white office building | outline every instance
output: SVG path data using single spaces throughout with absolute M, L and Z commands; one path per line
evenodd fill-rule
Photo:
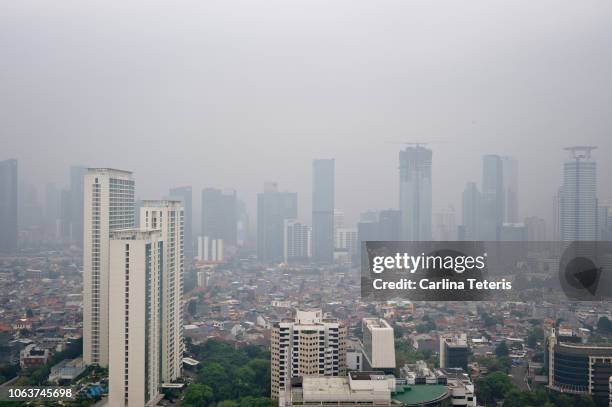
M 110 241 L 110 291 L 112 298 L 109 309 L 110 313 L 109 368 L 109 405 L 115 407 L 139 407 L 156 405 L 161 397 L 159 391 L 161 382 L 162 328 L 162 277 L 165 273 L 164 266 L 164 242 L 159 231 L 149 230 L 128 229 L 114 232 Z
M 184 208 L 182 202 L 175 200 L 162 200 L 160 201 L 143 201 L 140 210 L 140 226 L 149 230 L 159 230 L 164 244 L 163 256 L 164 270 L 162 281 L 161 305 L 162 319 L 162 382 L 175 382 L 181 375 L 184 346 L 183 339 L 183 306 L 182 299 L 184 268 Z
M 363 342 L 362 340 L 363 350 L 363 370 L 378 370 L 393 374 L 395 369 L 396 361 L 395 359 L 394 334 L 393 328 L 384 319 L 378 318 L 363 318 L 362 322 Z
M 130 172 L 105 168 L 90 168 L 84 176 L 84 207 L 83 286 L 83 357 L 86 364 L 95 364 L 106 367 L 108 362 L 109 318 L 108 312 L 109 302 L 109 242 L 111 232 L 115 230 L 130 228 L 134 226 L 134 182 Z

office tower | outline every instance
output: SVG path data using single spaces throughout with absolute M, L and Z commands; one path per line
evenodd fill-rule
M 563 182 L 560 203 L 560 240 L 566 242 L 579 241 L 593 241 L 598 239 L 597 222 L 597 184 L 596 163 L 591 157 L 591 151 L 597 147 L 585 146 L 576 146 L 565 148 L 570 154 L 569 159 L 564 164 Z
M 524 242 L 528 241 L 528 232 L 527 228 L 525 224 L 519 223 L 504 223 L 500 230 L 500 241 L 513 241 Z
M 507 156 L 501 157 L 502 163 L 503 182 L 505 205 L 505 209 L 504 222 L 509 223 L 519 223 L 519 212 L 518 177 L 518 162 L 515 158 Z
M 45 192 L 45 204 L 44 215 L 45 233 L 48 238 L 59 238 L 60 236 L 61 203 L 61 193 L 54 184 L 50 183 L 46 185 Z
M 468 343 L 466 334 L 454 335 L 452 334 L 440 335 L 440 368 L 461 368 L 467 371 L 467 365 L 470 354 L 470 349 Z
M 70 219 L 69 223 L 70 231 L 70 236 L 71 242 L 77 245 L 77 247 L 83 247 L 83 241 L 84 237 L 83 233 L 84 227 L 84 177 L 88 171 L 86 167 L 78 165 L 70 167 L 70 206 L 69 210 L 70 214 Z
M 334 230 L 345 227 L 345 216 L 344 212 L 338 210 L 334 210 Z
M 43 222 L 43 209 L 40 204 L 38 198 L 38 192 L 35 186 L 20 180 L 18 191 L 19 189 L 18 200 L 18 226 L 20 230 L 29 231 L 28 235 L 31 235 L 39 230 Z
M 434 213 L 433 218 L 433 240 L 440 241 L 453 241 L 457 240 L 457 227 L 455 217 L 455 209 L 450 205 L 447 209 L 440 212 Z
M 524 223 L 527 230 L 527 240 L 531 242 L 541 242 L 547 240 L 546 231 L 546 224 L 545 220 L 536 216 L 526 217 Z
M 476 241 L 480 239 L 481 200 L 482 198 L 477 186 L 475 182 L 468 182 L 462 194 L 462 235 L 459 240 Z
M 370 241 L 374 241 L 379 240 L 379 225 L 378 221 L 363 221 L 363 220 L 357 223 L 357 236 L 358 240 L 357 255 L 357 260 L 359 261 L 363 260 L 362 258 L 364 247 L 365 242 Z
M 364 356 L 362 369 L 367 371 L 372 370 L 382 371 L 388 374 L 394 374 L 396 365 L 395 356 L 394 334 L 393 329 L 384 319 L 378 318 L 363 318 L 362 323 L 363 341 L 362 339 L 363 356 Z
M 18 165 L 17 160 L 13 159 L 0 161 L 0 251 L 12 251 L 17 248 L 18 236 L 18 183 L 17 178 Z
M 325 263 L 329 263 L 333 262 L 334 244 L 334 169 L 335 163 L 334 159 L 318 159 L 313 161 L 313 184 L 312 207 L 312 222 L 313 260 L 317 262 Z
M 596 403 L 603 405 L 609 401 L 609 379 L 612 375 L 612 346 L 608 343 L 595 343 L 589 344 L 581 343 L 580 337 L 569 335 L 561 335 L 559 331 L 553 329 L 546 342 L 545 359 L 545 367 L 548 377 L 548 388 L 555 391 L 580 395 L 585 394 L 591 395 Z
M 598 204 L 597 219 L 598 231 L 599 239 L 605 241 L 609 241 L 612 234 L 612 202 L 603 202 L 599 201 Z
M 498 241 L 501 227 L 504 221 L 505 209 L 505 203 L 503 177 L 503 162 L 500 156 L 496 155 L 485 155 L 483 158 L 483 166 L 481 210 L 480 235 L 480 239 L 484 241 Z
M 60 197 L 60 220 L 59 231 L 62 242 L 71 242 L 71 199 L 72 199 L 70 190 L 66 188 L 61 190 Z
M 161 381 L 166 382 L 174 382 L 181 376 L 184 346 L 183 339 L 183 305 L 184 247 L 185 214 L 182 200 L 170 200 L 154 201 L 144 200 L 140 209 L 140 227 L 149 230 L 158 230 L 164 244 L 162 253 L 163 273 L 160 280 L 161 284 Z
M 378 239 L 385 241 L 397 241 L 401 239 L 401 211 L 389 209 L 380 211 L 378 218 L 378 225 L 379 229 L 378 234 Z
M 202 235 L 214 239 L 222 239 L 226 245 L 233 246 L 237 246 L 237 204 L 236 191 L 230 189 L 224 190 L 213 188 L 205 188 L 202 192 Z
M 408 241 L 426 241 L 431 240 L 432 206 L 432 151 L 419 145 L 408 147 L 399 154 L 400 187 L 399 207 L 401 214 L 401 239 Z
M 109 291 L 111 298 L 109 309 L 109 405 L 115 407 L 123 406 L 130 407 L 154 406 L 160 399 L 161 369 L 163 349 L 162 328 L 163 311 L 162 298 L 164 266 L 164 242 L 159 231 L 151 230 L 128 229 L 113 232 L 109 242 L 110 262 L 110 278 Z
M 297 219 L 297 193 L 283 192 L 279 192 L 276 183 L 265 183 L 264 192 L 258 193 L 257 206 L 258 215 L 257 218 L 257 253 L 259 262 L 276 262 L 283 261 L 284 257 L 283 253 L 284 243 L 284 219 Z
M 295 377 L 316 376 L 342 376 L 346 374 L 346 341 L 347 331 L 346 326 L 336 319 L 325 317 L 320 309 L 303 311 L 297 309 L 295 319 L 287 319 L 274 324 L 271 333 L 271 391 L 272 399 L 276 400 L 291 388 L 291 379 Z
M 339 260 L 343 262 L 349 262 L 356 256 L 359 251 L 358 246 L 358 233 L 356 228 L 346 228 L 337 228 L 335 232 L 335 260 Z
M 242 247 L 246 245 L 249 240 L 250 234 L 249 216 L 246 205 L 242 200 L 238 199 L 236 204 L 237 208 L 237 232 L 236 243 L 238 247 Z
M 223 262 L 225 258 L 224 249 L 224 243 L 223 239 L 212 239 L 207 236 L 198 236 L 197 242 L 198 250 L 196 258 L 198 261 L 205 262 L 218 263 Z
M 104 367 L 108 365 L 109 313 L 109 254 L 110 236 L 113 231 L 132 228 L 134 224 L 134 197 L 135 187 L 131 172 L 106 168 L 91 168 L 83 178 L 84 197 L 83 202 L 85 210 L 83 219 L 84 231 L 83 268 L 83 357 L 85 364 L 96 364 Z
M 176 187 L 169 190 L 170 200 L 180 200 L 184 209 L 184 252 L 185 257 L 189 259 L 193 258 L 194 249 L 193 240 L 194 236 L 193 231 L 193 215 L 192 206 L 193 202 L 192 193 L 192 186 L 185 186 L 183 187 Z
M 312 230 L 310 226 L 294 219 L 286 219 L 284 222 L 284 259 L 285 263 L 292 262 L 306 261 L 312 257 Z

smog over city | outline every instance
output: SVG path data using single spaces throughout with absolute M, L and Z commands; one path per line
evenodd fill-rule
M 612 403 L 612 88 L 612 3 L 605 1 L 377 1 L 146 1 L 4 0 L 0 6 L 0 403 L 39 401 L 77 406 L 136 406 L 285 407 L 315 405 L 446 406 L 452 401 L 467 406 L 606 406 Z

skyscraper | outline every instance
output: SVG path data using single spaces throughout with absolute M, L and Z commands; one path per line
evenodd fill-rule
M 11 251 L 17 249 L 18 233 L 18 227 L 17 223 L 18 217 L 18 186 L 17 175 L 18 165 L 17 160 L 13 159 L 0 161 L 0 251 Z
M 324 317 L 320 309 L 304 311 L 298 310 L 294 319 L 289 319 L 278 322 L 273 325 L 271 335 L 271 394 L 273 401 L 283 397 L 285 391 L 291 389 L 291 378 L 303 376 L 340 376 L 346 374 L 346 344 L 347 330 L 346 326 L 336 319 Z
M 193 257 L 194 250 L 193 237 L 194 239 L 193 230 L 193 216 L 192 205 L 193 201 L 192 194 L 192 186 L 185 186 L 183 187 L 179 187 L 171 188 L 169 192 L 170 196 L 170 199 L 177 199 L 181 201 L 184 209 L 184 253 L 186 258 L 190 258 Z
M 159 392 L 163 359 L 163 315 L 162 310 L 164 262 L 164 242 L 159 231 L 149 230 L 130 229 L 113 232 L 109 245 L 110 255 L 110 293 L 113 298 L 110 302 L 109 347 L 109 406 L 139 407 L 155 405 L 160 398 Z
M 480 239 L 484 241 L 495 241 L 499 240 L 501 228 L 504 222 L 505 210 L 505 203 L 503 167 L 503 162 L 500 156 L 496 155 L 485 155 L 483 158 L 482 189 L 480 233 Z
M 518 182 L 518 162 L 514 157 L 505 156 L 500 159 L 502 159 L 503 182 L 505 203 L 505 211 L 504 222 L 509 223 L 519 223 L 519 205 Z
M 462 202 L 463 206 L 462 211 L 462 236 L 460 236 L 460 240 L 472 241 L 476 241 L 480 239 L 481 199 L 481 195 L 475 182 L 468 182 L 464 190 L 462 197 Z
M 61 212 L 61 195 L 55 184 L 50 183 L 46 185 L 45 192 L 45 206 L 44 213 L 45 233 L 48 238 L 59 238 L 61 234 L 60 224 Z
M 238 223 L 237 216 L 237 202 L 236 191 L 229 189 L 224 191 L 220 189 L 212 188 L 205 188 L 202 192 L 202 236 L 207 237 L 211 240 L 222 239 L 226 246 L 237 246 L 237 227 Z
M 283 192 L 279 192 L 276 183 L 265 183 L 264 192 L 258 193 L 257 206 L 257 253 L 259 261 L 264 262 L 274 262 L 283 261 L 284 257 L 283 253 L 284 243 L 284 221 L 287 219 L 293 219 L 297 218 L 297 193 Z
M 313 184 L 312 207 L 312 219 L 313 261 L 324 263 L 333 263 L 334 242 L 334 179 L 335 163 L 334 159 L 318 159 L 313 161 Z
M 401 239 L 409 241 L 426 241 L 431 240 L 432 232 L 432 171 L 432 151 L 420 145 L 416 145 L 399 152 L 400 189 L 399 200 L 399 208 L 401 212 Z
M 134 224 L 134 197 L 135 187 L 131 172 L 106 168 L 90 168 L 84 178 L 84 208 L 83 291 L 83 358 L 86 364 L 95 364 L 106 367 L 108 363 L 109 314 L 109 254 L 110 236 L 113 231 L 132 228 Z
M 183 250 L 185 215 L 182 201 L 163 200 L 159 201 L 152 201 L 144 200 L 140 209 L 140 222 L 141 228 L 159 231 L 164 244 L 162 252 L 163 273 L 160 278 L 161 290 L 161 381 L 170 382 L 177 380 L 181 375 L 184 346 L 183 341 L 183 308 L 182 304 L 184 263 Z
M 84 237 L 83 232 L 84 228 L 83 224 L 84 210 L 84 177 L 88 171 L 85 166 L 77 165 L 70 168 L 70 193 L 69 212 L 70 216 L 69 225 L 69 233 L 71 242 L 76 244 L 79 247 L 83 247 L 83 241 Z
M 466 334 L 446 334 L 440 336 L 440 368 L 461 368 L 467 371 L 468 360 L 471 353 Z
M 597 147 L 585 146 L 576 146 L 565 148 L 570 154 L 569 159 L 564 163 L 563 182 L 560 199 L 560 240 L 566 242 L 579 241 L 591 241 L 598 240 L 597 213 L 597 168 L 596 163 L 591 157 L 591 152 Z
M 378 234 L 378 239 L 386 241 L 396 241 L 400 240 L 401 232 L 401 212 L 398 210 L 389 209 L 380 211 L 378 218 L 378 225 L 379 229 Z
M 284 222 L 284 262 L 299 261 L 307 261 L 312 255 L 311 245 L 312 233 L 311 227 L 303 223 L 293 219 L 286 219 Z

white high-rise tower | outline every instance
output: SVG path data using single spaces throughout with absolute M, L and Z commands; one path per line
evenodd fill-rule
M 163 382 L 173 382 L 181 376 L 182 361 L 184 348 L 183 335 L 182 293 L 183 289 L 184 261 L 184 208 L 182 202 L 177 200 L 148 201 L 143 201 L 140 211 L 140 226 L 149 230 L 159 230 L 162 239 L 165 243 L 163 254 L 164 273 L 162 279 L 161 302 L 162 334 L 161 338 L 162 354 L 161 378 Z
M 560 239 L 565 242 L 580 241 L 591 241 L 598 240 L 597 215 L 597 184 L 596 163 L 591 157 L 591 151 L 597 147 L 585 146 L 576 146 L 566 148 L 570 153 L 570 158 L 564 163 L 563 182 L 560 197 Z
M 83 269 L 84 273 L 83 296 L 83 355 L 85 363 L 99 365 L 104 367 L 108 365 L 109 316 L 109 246 L 111 231 L 134 227 L 134 183 L 131 172 L 105 168 L 90 168 L 84 176 L 84 234 Z
M 109 406 L 118 407 L 132 407 L 155 406 L 160 399 L 161 369 L 163 351 L 162 342 L 162 303 L 163 277 L 166 273 L 164 260 L 165 244 L 158 230 L 128 229 L 114 232 L 110 241 L 110 292 L 112 300 L 109 307 L 110 322 L 109 359 Z

